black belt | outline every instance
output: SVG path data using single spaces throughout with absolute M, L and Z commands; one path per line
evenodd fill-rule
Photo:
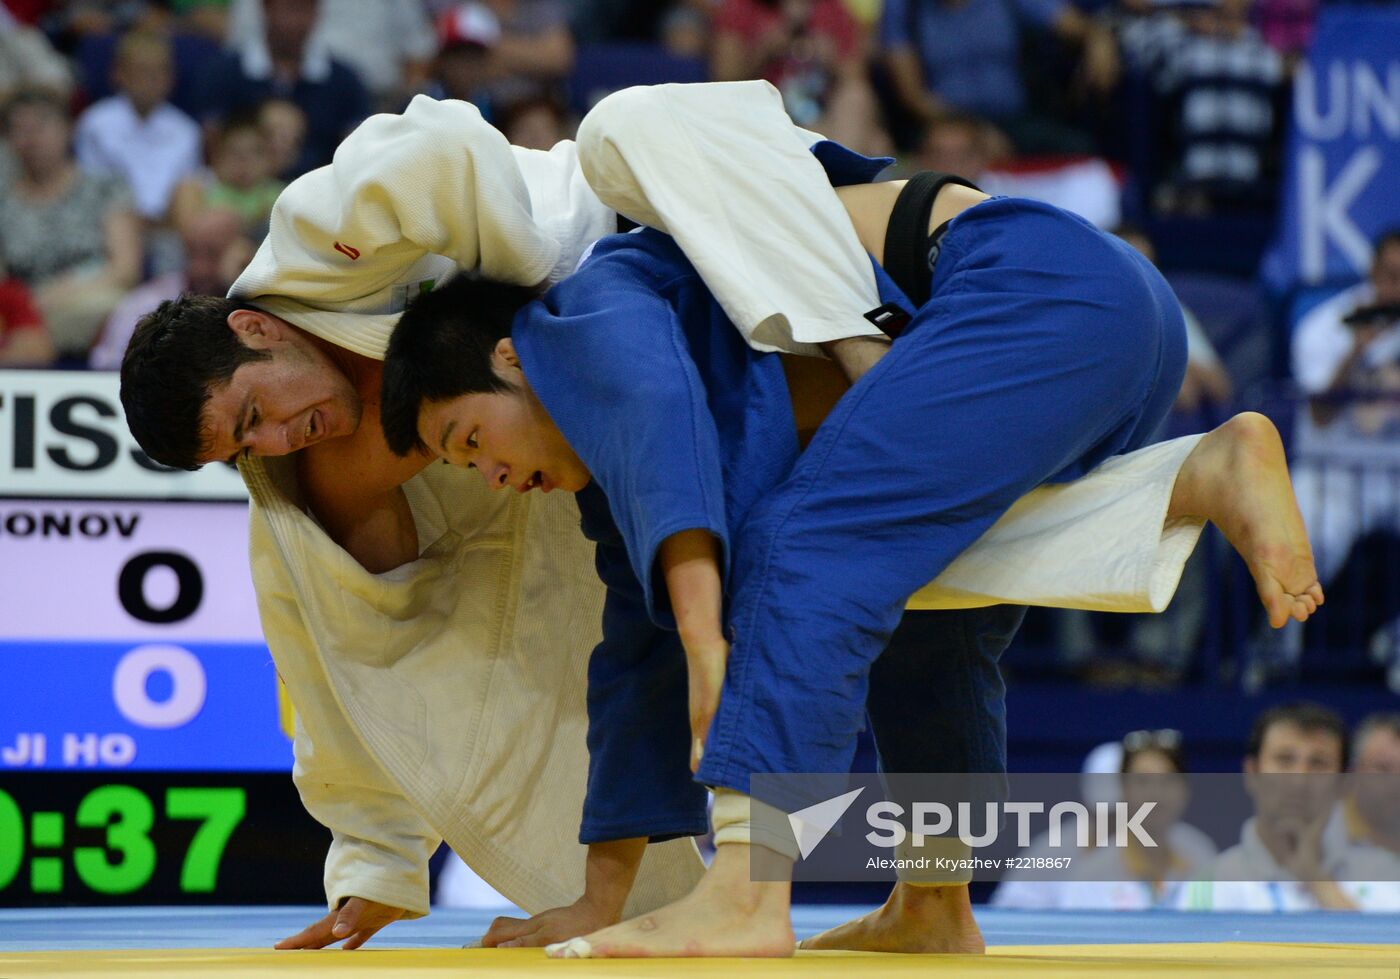
M 937 195 L 945 185 L 954 184 L 980 190 L 964 177 L 926 170 L 909 179 L 896 200 L 889 219 L 884 245 L 884 269 L 917 309 L 930 299 L 932 273 L 941 250 L 941 240 L 951 222 L 945 222 L 929 234 L 927 228 Z M 866 313 L 865 317 L 890 336 L 897 337 L 909 321 L 909 317 L 898 305 L 890 303 Z

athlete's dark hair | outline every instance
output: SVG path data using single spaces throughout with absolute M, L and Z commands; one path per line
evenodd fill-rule
M 418 433 L 418 415 L 424 403 L 448 400 L 461 395 L 509 390 L 511 386 L 494 372 L 491 357 L 498 341 L 510 335 L 515 314 L 537 296 L 533 289 L 458 275 L 440 288 L 416 297 L 401 317 L 390 339 L 384 365 L 381 418 L 387 445 L 401 457 L 426 448 Z
M 191 471 L 200 468 L 200 457 L 209 451 L 211 434 L 202 426 L 201 414 L 215 388 L 228 382 L 240 365 L 270 359 L 271 354 L 246 347 L 226 323 L 231 312 L 251 307 L 237 300 L 206 296 L 186 295 L 163 302 L 140 320 L 124 354 L 121 369 L 120 394 L 130 430 L 145 453 L 157 463 Z
M 1341 755 L 1342 767 L 1344 771 L 1348 761 L 1349 747 L 1345 722 L 1339 714 L 1327 707 L 1317 703 L 1305 701 L 1296 701 L 1275 706 L 1266 710 L 1255 719 L 1250 736 L 1247 751 L 1247 757 L 1258 758 L 1263 743 L 1269 729 L 1280 724 L 1290 724 L 1306 732 L 1324 732 L 1332 735 L 1337 739 Z

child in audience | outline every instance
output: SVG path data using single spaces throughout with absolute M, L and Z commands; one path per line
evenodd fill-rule
M 182 183 L 178 189 L 172 209 L 177 225 L 182 226 L 203 210 L 213 208 L 230 210 L 239 215 L 246 235 L 257 242 L 264 238 L 273 204 L 285 185 L 275 177 L 275 163 L 268 137 L 253 114 L 232 117 L 219 127 L 212 141 L 208 170 Z

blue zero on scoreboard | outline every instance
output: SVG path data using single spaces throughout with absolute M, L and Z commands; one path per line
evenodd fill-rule
M 130 641 L 122 643 L 70 642 L 0 642 L 0 769 L 70 769 L 290 771 L 293 753 L 279 717 L 278 679 L 267 648 L 261 645 Z

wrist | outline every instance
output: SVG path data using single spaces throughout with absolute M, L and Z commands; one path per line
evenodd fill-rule
M 585 911 L 601 926 L 607 926 L 619 923 L 622 918 L 622 912 L 628 893 L 628 889 L 590 882 L 575 905 Z
M 646 848 L 647 838 L 641 837 L 589 844 L 584 893 L 575 904 L 597 917 L 599 921 L 611 924 L 621 920 L 622 912 Z
M 728 644 L 718 623 L 711 623 L 703 626 L 683 628 L 679 630 L 679 636 L 685 650 L 690 653 L 701 653 L 711 651 L 727 651 Z

